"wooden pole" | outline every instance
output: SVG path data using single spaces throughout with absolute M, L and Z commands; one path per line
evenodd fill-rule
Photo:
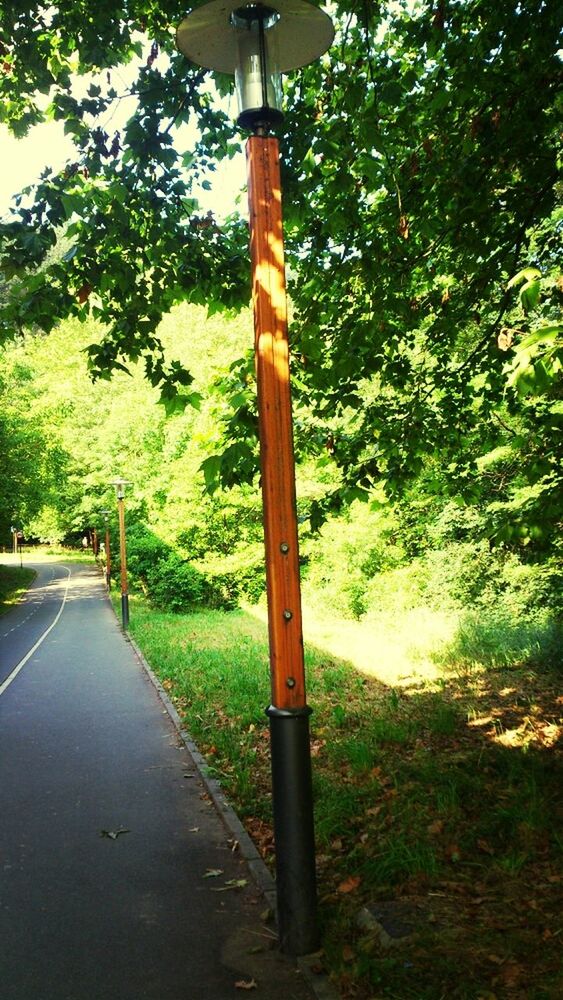
M 106 520 L 105 533 L 105 544 L 106 566 L 106 582 L 108 590 L 111 588 L 111 561 L 110 540 L 110 536 L 109 527 Z
M 268 595 L 272 702 L 279 708 L 290 709 L 304 707 L 306 703 L 302 628 L 292 420 L 291 407 L 286 294 L 278 143 L 276 138 L 253 136 L 248 140 L 249 198 L 251 209 L 251 250 L 255 336 L 255 358 L 257 382 L 267 585 Z
M 125 525 L 125 516 L 124 501 L 123 497 L 118 497 L 119 532 L 120 534 L 120 564 L 121 586 L 122 622 L 124 628 L 128 628 L 129 620 L 128 592 L 127 577 L 126 554 Z
M 274 137 L 255 135 L 248 138 L 247 153 L 256 367 L 258 402 L 272 702 L 267 711 L 270 720 L 279 935 L 282 949 L 293 954 L 304 954 L 317 948 L 315 861 L 309 727 L 309 709 L 306 704 L 293 443 L 287 327 L 287 314 L 278 141 Z

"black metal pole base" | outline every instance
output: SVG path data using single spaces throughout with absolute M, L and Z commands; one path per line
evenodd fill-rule
M 124 629 L 128 628 L 129 622 L 129 612 L 128 593 L 122 593 L 121 597 L 122 619 L 122 624 Z
M 284 711 L 271 705 L 266 711 L 270 719 L 271 750 L 278 921 L 279 940 L 282 951 L 297 956 L 315 951 L 319 946 L 317 922 L 314 830 L 309 727 L 310 707 Z

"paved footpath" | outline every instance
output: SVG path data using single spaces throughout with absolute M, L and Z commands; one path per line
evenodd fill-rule
M 265 904 L 208 796 L 190 757 L 132 647 L 122 633 L 106 597 L 101 577 L 94 567 L 36 563 L 37 578 L 25 601 L 0 620 L 0 997 L 5 1000 L 225 1000 L 248 995 L 269 1000 L 310 1000 L 312 994 L 301 974 L 270 945 L 271 932 L 261 920 Z M 232 879 L 249 881 L 243 890 L 226 888 Z M 204 878 L 210 870 L 222 870 L 221 876 Z M 241 983 L 258 985 L 246 994 Z

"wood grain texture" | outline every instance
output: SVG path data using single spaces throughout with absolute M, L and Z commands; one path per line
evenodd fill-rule
M 287 328 L 287 314 L 278 141 L 272 137 L 251 136 L 247 144 L 247 151 L 255 337 L 255 357 L 257 382 L 268 605 L 272 702 L 277 708 L 292 709 L 306 706 L 305 689 L 295 483 L 295 477 Z

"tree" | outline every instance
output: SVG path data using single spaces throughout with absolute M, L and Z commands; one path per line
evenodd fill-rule
M 30 523 L 50 501 L 60 475 L 64 457 L 60 447 L 49 437 L 41 423 L 20 406 L 27 393 L 31 373 L 27 364 L 18 364 L 8 371 L 2 366 L 0 373 L 0 452 L 2 456 L 2 488 L 0 492 L 0 544 L 8 546 L 11 542 L 11 528 L 27 529 Z
M 300 435 L 297 447 L 331 455 L 345 477 L 332 502 L 341 502 L 384 480 L 391 495 L 420 472 L 430 454 L 448 466 L 451 492 L 471 493 L 474 458 L 465 447 L 470 434 L 488 451 L 504 440 L 497 417 L 506 391 L 506 355 L 497 342 L 515 301 L 510 279 L 545 255 L 537 232 L 553 212 L 556 196 L 560 10 L 554 0 L 404 0 L 389 6 L 364 0 L 339 0 L 334 6 L 337 34 L 331 53 L 287 81 L 288 115 L 282 131 L 287 252 L 294 308 L 293 357 Z M 221 224 L 199 212 L 192 187 L 208 177 L 217 161 L 232 154 L 240 142 L 209 86 L 208 75 L 175 53 L 172 29 L 185 10 L 175 2 L 83 3 L 3 4 L 1 118 L 18 135 L 45 117 L 61 119 L 76 145 L 76 159 L 57 175 L 47 168 L 29 203 L 22 199 L 1 229 L 3 273 L 10 281 L 10 294 L 0 313 L 4 338 L 33 323 L 48 331 L 60 317 L 93 315 L 106 326 L 105 336 L 89 349 L 91 371 L 99 378 L 139 357 L 170 409 L 190 401 L 191 377 L 183 365 L 166 359 L 157 336 L 161 318 L 179 299 L 237 308 L 249 298 L 246 225 L 236 216 Z M 232 408 L 224 457 L 215 469 L 227 483 L 255 475 L 252 406 L 229 386 Z M 119 133 L 108 131 L 113 108 L 131 95 L 135 110 Z M 136 79 L 125 91 L 116 84 L 116 66 L 138 66 Z M 196 122 L 199 132 L 186 150 L 182 124 Z M 247 361 L 237 369 L 243 387 L 251 377 Z M 223 94 L 231 83 L 216 74 L 215 86 Z M 92 73 L 86 96 L 79 95 L 79 82 Z M 552 300 L 560 304 L 561 287 L 554 283 Z M 64 251 L 48 260 L 48 252 L 59 245 Z

